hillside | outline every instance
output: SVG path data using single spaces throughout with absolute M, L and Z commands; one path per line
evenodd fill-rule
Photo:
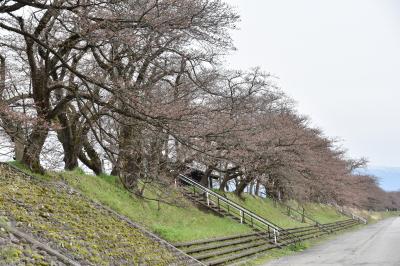
M 145 199 L 133 196 L 124 189 L 113 176 L 93 176 L 84 174 L 81 170 L 65 172 L 50 172 L 44 176 L 35 174 L 35 178 L 10 170 L 8 166 L 0 165 L 0 185 L 1 227 L 0 244 L 2 248 L 0 255 L 1 259 L 12 264 L 27 262 L 34 262 L 38 265 L 50 265 L 58 260 L 58 257 L 40 250 L 24 240 L 15 241 L 15 237 L 7 228 L 19 230 L 26 233 L 39 242 L 45 243 L 59 253 L 76 262 L 91 265 L 125 264 L 132 261 L 144 260 L 150 265 L 167 265 L 178 259 L 176 251 L 168 246 L 162 245 L 140 229 L 126 222 L 119 214 L 123 215 L 164 239 L 172 243 L 244 234 L 251 232 L 251 228 L 229 219 L 218 216 L 204 209 L 199 208 L 186 199 L 177 191 L 171 194 L 171 202 L 180 202 L 177 206 L 148 199 L 156 197 L 157 191 L 151 189 L 145 190 Z M 308 226 L 293 215 L 289 216 L 285 207 L 279 204 L 275 205 L 271 200 L 247 195 L 241 200 L 232 194 L 226 194 L 230 199 L 285 228 Z M 306 214 L 323 223 L 338 221 L 346 218 L 331 207 L 313 203 L 303 204 Z M 301 208 L 295 201 L 288 203 L 294 208 Z M 28 172 L 19 163 L 12 164 Z M 275 251 L 271 254 L 286 254 Z M 292 252 L 290 246 L 287 251 Z
M 0 239 L 2 262 L 18 265 L 34 261 L 35 265 L 51 265 L 53 259 L 42 252 L 38 252 L 25 243 L 26 241 L 15 240 L 16 237 L 9 233 L 6 239 L 8 227 L 28 233 L 34 239 L 49 246 L 62 254 L 66 255 L 72 260 L 85 265 L 120 265 L 134 263 L 143 263 L 153 265 L 168 265 L 177 261 L 176 255 L 161 244 L 130 224 L 84 197 L 61 182 L 57 182 L 34 179 L 10 170 L 4 165 L 0 165 L 0 194 L 1 220 L 3 224 Z
M 100 176 L 85 175 L 81 170 L 62 172 L 50 172 L 45 176 L 35 175 L 40 179 L 62 181 L 82 192 L 85 196 L 103 204 L 139 223 L 145 227 L 168 241 L 175 242 L 187 241 L 245 233 L 252 231 L 247 226 L 239 224 L 226 218 L 219 217 L 205 210 L 200 209 L 177 192 L 171 194 L 169 202 L 178 202 L 178 205 L 162 203 L 137 197 L 126 191 L 118 181 L 116 177 L 104 175 Z M 297 227 L 307 225 L 288 216 L 285 208 L 279 205 L 275 206 L 271 200 L 247 195 L 240 199 L 232 194 L 226 193 L 229 198 L 265 217 L 285 228 Z M 333 208 L 318 204 L 311 203 L 304 205 L 306 212 L 324 223 L 342 220 L 344 217 L 336 212 Z M 157 199 L 157 190 L 150 186 L 145 192 L 146 198 Z M 13 164 L 28 172 L 18 162 Z M 293 207 L 297 208 L 296 203 L 292 202 Z

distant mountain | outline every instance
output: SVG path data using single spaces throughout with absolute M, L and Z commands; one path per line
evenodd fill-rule
M 358 171 L 360 172 L 360 173 L 372 175 L 378 177 L 379 182 L 381 187 L 382 188 L 387 191 L 399 191 L 400 189 L 400 167 L 381 167 L 377 166 L 379 167 L 369 167 L 366 169 Z

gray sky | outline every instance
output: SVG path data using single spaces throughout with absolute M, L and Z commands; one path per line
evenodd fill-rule
M 225 0 L 236 7 L 241 16 L 240 29 L 233 34 L 237 51 L 227 59 L 233 68 L 246 68 L 257 66 L 279 77 L 279 83 L 286 93 L 297 101 L 299 111 L 311 117 L 313 124 L 323 129 L 328 136 L 341 138 L 343 146 L 349 149 L 349 154 L 354 157 L 367 156 L 371 165 L 390 166 L 400 166 L 400 7 L 400 1 L 393 0 Z

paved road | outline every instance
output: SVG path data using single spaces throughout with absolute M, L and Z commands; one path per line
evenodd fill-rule
M 360 230 L 341 235 L 334 239 L 295 255 L 286 257 L 269 263 L 264 266 L 323 266 L 327 265 L 332 266 L 368 265 L 385 266 L 400 266 L 400 218 L 391 218 L 372 225 L 370 225 Z

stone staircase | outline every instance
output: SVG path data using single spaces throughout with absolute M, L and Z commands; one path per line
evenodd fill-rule
M 243 259 L 246 259 L 250 256 L 255 255 L 274 248 L 279 247 L 272 243 L 266 236 L 259 233 L 250 233 L 248 234 L 244 234 L 227 237 L 216 238 L 212 239 L 188 242 L 186 243 L 178 243 L 174 245 L 194 258 L 200 261 L 206 265 L 220 265 L 237 262 Z
M 279 248 L 299 242 L 344 230 L 359 224 L 358 222 L 352 219 L 330 223 L 319 226 L 315 225 L 296 228 L 286 229 L 289 234 L 284 234 L 279 237 L 279 245 L 272 242 L 265 233 L 256 232 L 225 237 L 194 241 L 182 243 L 177 243 L 174 245 L 192 257 L 206 265 L 239 265 L 258 255 L 272 249 Z

